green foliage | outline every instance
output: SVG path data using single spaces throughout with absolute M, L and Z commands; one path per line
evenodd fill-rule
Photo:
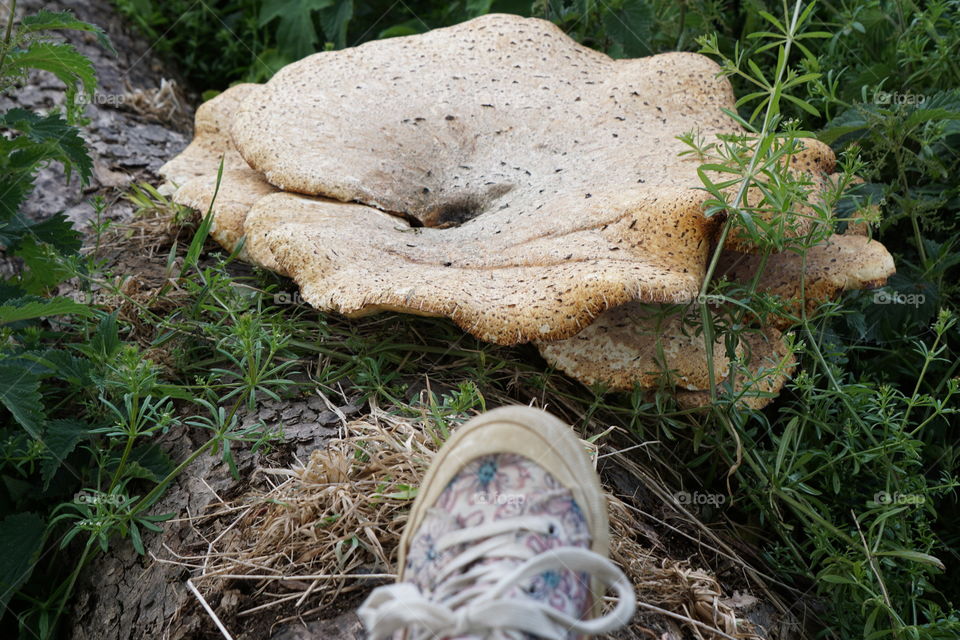
M 58 213 L 43 221 L 30 221 L 20 215 L 20 208 L 33 190 L 35 175 L 39 169 L 51 163 L 60 163 L 69 177 L 75 173 L 84 184 L 92 173 L 92 162 L 75 125 L 83 106 L 81 97 L 92 95 L 96 82 L 93 68 L 88 60 L 68 44 L 50 42 L 42 38 L 51 30 L 70 29 L 92 32 L 105 39 L 99 28 L 74 20 L 70 14 L 45 11 L 26 19 L 15 27 L 13 20 L 14 2 L 0 47 L 0 92 L 9 89 L 15 82 L 23 81 L 30 70 L 47 71 L 60 79 L 67 86 L 64 113 L 53 112 L 43 115 L 16 108 L 0 114 L 0 130 L 7 134 L 0 137 L 0 243 L 7 252 L 24 260 L 28 266 L 15 281 L 0 283 L 0 304 L 6 298 L 25 293 L 37 294 L 58 283 L 63 271 L 58 268 L 58 254 L 75 252 L 79 245 L 79 237 Z
M 30 578 L 44 544 L 45 521 L 35 513 L 20 513 L 5 517 L 0 523 L 0 548 L 3 548 L 7 559 L 0 566 L 0 609 L 5 610 L 9 601 L 21 586 Z
M 314 13 L 329 9 L 336 4 L 334 0 L 297 0 L 290 2 L 283 0 L 265 0 L 260 8 L 257 26 L 264 27 L 276 19 L 277 23 L 276 33 L 278 42 L 282 43 L 283 51 L 297 60 L 315 52 L 319 37 L 314 24 Z
M 0 42 L 0 88 L 8 90 L 34 69 L 51 73 L 67 84 L 65 109 L 43 115 L 16 108 L 0 114 L 0 241 L 6 255 L 20 259 L 17 274 L 0 282 L 0 538 L 5 554 L 0 560 L 0 616 L 5 629 L 17 624 L 23 637 L 49 638 L 58 635 L 58 623 L 80 571 L 95 553 L 106 551 L 119 539 L 128 539 L 138 553 L 144 553 L 143 534 L 157 531 L 170 514 L 155 514 L 150 510 L 175 477 L 201 454 L 216 453 L 235 471 L 232 445 L 263 446 L 271 437 L 259 423 L 240 425 L 236 409 L 263 394 L 274 398 L 291 384 L 282 378 L 291 366 L 279 358 L 284 336 L 274 331 L 267 342 L 239 312 L 218 317 L 224 336 L 209 352 L 225 359 L 209 376 L 207 389 L 193 390 L 162 382 L 159 370 L 136 342 L 124 339 L 125 323 L 89 302 L 95 277 L 106 277 L 95 255 L 80 256 L 81 237 L 59 212 L 40 221 L 26 217 L 20 209 L 34 187 L 36 172 L 50 163 L 60 163 L 68 174 L 86 184 L 92 173 L 92 161 L 77 128 L 85 96 L 95 89 L 95 75 L 89 61 L 69 45 L 42 39 L 52 29 L 75 29 L 95 34 L 107 46 L 104 32 L 67 14 L 44 11 L 15 24 L 11 18 Z M 183 461 L 174 461 L 155 443 L 158 434 L 190 427 L 210 432 L 210 437 Z M 183 259 L 179 277 L 193 278 L 212 218 L 207 215 Z M 183 422 L 175 411 L 174 398 L 194 405 L 192 421 Z M 68 279 L 79 284 L 70 298 L 49 295 Z M 97 215 L 103 216 L 104 201 L 93 201 Z M 232 364 L 245 366 L 242 372 L 233 371 Z
M 870 219 L 869 205 L 879 205 L 883 215 L 877 232 L 896 256 L 899 274 L 890 281 L 890 291 L 850 294 L 846 306 L 825 309 L 820 318 L 790 317 L 801 341 L 794 346 L 803 368 L 774 414 L 747 416 L 730 406 L 724 391 L 717 392 L 711 417 L 731 438 L 707 436 L 698 446 L 719 447 L 739 487 L 739 511 L 774 534 L 763 542 L 769 562 L 800 585 L 810 579 L 831 607 L 823 632 L 830 637 L 955 638 L 960 625 L 952 600 L 959 591 L 948 567 L 954 562 L 957 537 L 951 530 L 957 484 L 956 444 L 950 429 L 958 410 L 956 278 L 947 274 L 960 263 L 956 247 L 958 152 L 956 86 L 950 71 L 938 76 L 929 69 L 945 63 L 933 56 L 924 72 L 905 67 L 909 45 L 927 51 L 929 43 L 918 44 L 917 24 L 931 41 L 960 44 L 960 30 L 940 18 L 957 4 L 934 3 L 924 14 L 911 3 L 860 3 L 845 5 L 784 4 L 779 14 L 756 12 L 770 25 L 743 33 L 732 47 L 717 33 L 699 39 L 706 53 L 719 57 L 723 71 L 738 86 L 740 122 L 751 134 L 708 146 L 687 140 L 705 162 L 701 177 L 712 196 L 711 211 L 728 216 L 720 244 L 733 232 L 745 236 L 762 249 L 804 251 L 834 225 L 829 214 L 839 216 L 843 227 Z M 854 173 L 870 181 L 816 207 L 811 231 L 793 239 L 783 235 L 797 219 L 792 205 L 805 199 L 803 182 L 779 169 L 796 140 L 816 135 L 842 153 L 839 180 L 843 188 L 852 187 Z M 733 314 L 702 305 L 703 336 L 736 334 L 744 319 L 743 307 L 761 318 L 780 312 L 747 288 L 717 290 L 717 295 L 738 303 Z M 860 30 L 838 35 L 833 21 L 852 9 L 862 16 L 883 8 L 886 36 L 849 60 Z M 893 88 L 895 83 L 935 78 L 946 83 L 922 96 Z M 762 189 L 764 201 L 751 207 L 742 196 L 750 186 Z M 917 304 L 883 304 L 899 295 L 912 295 Z M 761 213 L 776 213 L 777 226 L 763 225 Z M 718 489 L 729 480 L 719 473 L 714 480 Z M 849 85 L 849 74 L 870 85 Z

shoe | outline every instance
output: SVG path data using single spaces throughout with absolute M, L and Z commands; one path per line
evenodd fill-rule
M 478 416 L 461 427 L 441 448 L 421 484 L 400 543 L 398 583 L 376 588 L 357 611 L 372 640 L 382 640 L 393 635 L 404 640 L 473 639 L 483 638 L 568 640 L 610 632 L 625 625 L 632 619 L 636 604 L 632 586 L 621 570 L 609 560 L 609 526 L 604 494 L 590 460 L 571 428 L 549 414 L 529 407 L 506 407 Z M 617 592 L 618 602 L 614 609 L 602 616 L 603 597 L 609 588 Z

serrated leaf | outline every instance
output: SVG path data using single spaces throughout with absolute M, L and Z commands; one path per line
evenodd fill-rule
M 26 16 L 21 20 L 20 27 L 21 33 L 33 33 L 52 30 L 70 30 L 87 32 L 95 34 L 99 43 L 113 54 L 117 54 L 107 34 L 98 26 L 79 20 L 70 11 L 56 12 L 44 9 L 33 15 Z
M 74 275 L 74 270 L 53 247 L 42 243 L 32 236 L 26 236 L 19 244 L 15 253 L 23 262 L 23 266 L 20 270 L 16 279 L 17 283 L 29 293 L 39 295 L 45 294 L 57 285 Z
M 91 61 L 69 44 L 43 41 L 34 41 L 27 48 L 11 51 L 7 56 L 7 61 L 3 71 L 9 75 L 25 74 L 30 69 L 44 70 L 54 75 L 67 86 L 67 99 L 73 105 L 78 85 L 86 95 L 92 96 L 96 88 L 96 71 Z
M 74 227 L 72 222 L 61 211 L 41 221 L 26 221 L 22 228 L 37 240 L 51 245 L 63 254 L 76 254 L 82 246 L 82 234 Z
M 29 356 L 38 366 L 38 373 L 42 376 L 52 376 L 78 386 L 87 386 L 92 383 L 90 375 L 94 365 L 88 359 L 79 357 L 69 352 L 58 349 L 49 349 L 41 353 Z
M 827 144 L 845 144 L 861 138 L 869 132 L 870 125 L 865 112 L 871 110 L 873 106 L 861 105 L 855 105 L 831 120 L 818 135 L 819 139 Z
M 288 55 L 297 60 L 314 52 L 319 38 L 313 23 L 313 13 L 329 7 L 333 4 L 333 0 L 265 0 L 261 6 L 258 22 L 260 26 L 264 26 L 274 20 L 278 20 L 277 29 L 277 39 L 281 53 Z
M 142 477 L 158 482 L 171 473 L 176 466 L 173 461 L 160 446 L 153 444 L 137 446 L 131 453 L 130 461 L 136 465 L 138 474 Z
M 12 285 L 8 282 L 0 281 L 0 303 L 6 303 L 17 298 L 23 297 L 26 293 L 22 288 Z
M 90 307 L 67 298 L 60 297 L 40 300 L 33 298 L 22 298 L 10 301 L 0 307 L 0 325 L 18 321 L 61 315 L 79 315 L 83 317 L 91 317 L 95 314 Z
M 41 396 L 39 390 L 40 382 L 38 377 L 21 368 L 0 364 L 0 402 L 11 414 L 17 423 L 32 437 L 39 439 L 44 431 L 44 424 L 46 419 Z
M 9 252 L 14 251 L 24 236 L 29 236 L 41 242 L 51 244 L 59 251 L 66 254 L 76 254 L 82 245 L 82 236 L 62 212 L 56 214 L 42 221 L 31 220 L 14 211 L 10 220 L 4 225 L 0 225 L 0 242 Z M 3 197 L 0 195 L 0 207 L 3 207 Z M 4 217 L 4 212 L 0 209 L 0 220 Z
M 18 175 L 12 175 L 0 176 L 0 245 L 8 248 L 15 244 L 20 236 L 12 220 L 19 210 L 34 186 L 32 175 L 28 174 L 26 176 Z
M 924 123 L 932 121 L 953 120 L 960 120 L 960 111 L 943 108 L 923 108 L 916 110 L 910 114 L 904 123 L 904 127 L 911 128 Z
M 56 472 L 62 465 L 64 460 L 75 448 L 77 444 L 87 436 L 89 429 L 88 425 L 79 420 L 71 419 L 50 420 L 42 439 L 45 446 L 45 456 L 40 466 L 42 483 L 45 491 Z
M 116 311 L 103 317 L 88 344 L 84 345 L 77 345 L 78 348 L 92 358 L 106 361 L 120 348 L 119 328 L 117 322 L 118 313 Z
M 61 162 L 69 174 L 75 168 L 84 183 L 88 182 L 92 172 L 93 164 L 77 128 L 71 125 L 58 114 L 54 113 L 43 116 L 17 107 L 0 116 L 0 127 L 5 127 L 19 132 L 28 140 L 36 144 L 26 147 L 21 146 L 8 154 L 5 164 L 9 167 L 13 163 L 24 171 L 32 174 L 33 168 L 38 162 L 53 160 Z
M 35 513 L 20 513 L 8 516 L 0 522 L 0 548 L 3 552 L 0 556 L 0 611 L 5 611 L 11 598 L 30 577 L 37 563 L 45 541 L 45 520 Z

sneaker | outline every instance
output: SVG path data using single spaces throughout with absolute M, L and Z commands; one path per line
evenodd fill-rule
M 631 621 L 635 608 L 634 590 L 622 571 L 609 560 L 609 527 L 605 500 L 598 477 L 573 430 L 548 413 L 528 407 L 506 407 L 483 414 L 462 426 L 439 451 L 422 482 L 400 542 L 398 583 L 375 589 L 357 612 L 373 640 L 394 636 L 403 640 L 470 639 L 488 638 L 569 640 L 613 631 Z M 603 598 L 609 588 L 616 592 L 619 602 L 609 613 L 602 615 Z

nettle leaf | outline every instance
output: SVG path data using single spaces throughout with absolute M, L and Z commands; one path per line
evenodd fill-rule
M 4 552 L 0 556 L 0 611 L 5 611 L 11 598 L 30 577 L 37 563 L 45 541 L 45 520 L 35 513 L 21 513 L 8 516 L 0 522 L 0 547 Z
M 44 9 L 34 15 L 26 16 L 20 22 L 20 33 L 34 33 L 53 30 L 70 30 L 87 32 L 95 34 L 99 43 L 112 53 L 117 54 L 107 34 L 98 26 L 79 20 L 70 11 L 55 12 Z
M 64 254 L 77 254 L 82 244 L 82 236 L 62 212 L 41 221 L 31 220 L 16 213 L 9 222 L 0 227 L 0 245 L 6 247 L 8 251 L 14 250 L 24 236 L 29 236 L 40 242 L 48 243 Z
M 56 250 L 49 246 L 40 242 L 32 236 L 26 236 L 20 243 L 15 254 L 23 261 L 24 267 L 20 272 L 16 280 L 28 293 L 40 295 L 45 293 L 55 286 L 71 277 L 75 272 Z
M 107 362 L 117 351 L 120 347 L 119 328 L 117 323 L 118 311 L 113 312 L 102 317 L 95 332 L 86 343 L 78 343 L 71 346 L 93 360 L 99 362 Z
M 278 18 L 277 33 L 278 47 L 281 52 L 297 59 L 304 57 L 316 51 L 316 45 L 319 39 L 313 20 L 313 13 L 331 6 L 335 0 L 265 0 L 262 5 L 259 17 L 259 26 L 264 26 Z
M 960 120 L 960 91 L 949 91 L 945 92 L 939 92 L 917 104 L 904 123 L 906 127 L 912 127 L 932 121 L 952 121 Z
M 44 458 L 40 465 L 41 475 L 44 490 L 46 490 L 57 471 L 62 465 L 64 460 L 89 433 L 89 426 L 80 420 L 70 419 L 50 420 L 42 440 L 45 446 Z
M 49 244 L 62 253 L 69 254 L 76 254 L 82 246 L 82 235 L 73 225 L 63 212 L 59 212 L 42 221 L 29 221 L 22 227 L 37 241 Z
M 95 314 L 90 307 L 68 298 L 59 297 L 48 299 L 22 298 L 9 301 L 0 307 L 0 325 L 25 320 L 61 315 L 71 314 L 86 317 L 91 317 Z
M 74 105 L 78 84 L 86 95 L 92 96 L 96 88 L 96 71 L 91 61 L 69 44 L 42 41 L 32 42 L 26 49 L 16 49 L 8 54 L 4 73 L 11 75 L 25 74 L 30 69 L 44 70 L 51 73 L 67 86 L 67 100 L 69 105 Z
M 40 381 L 37 376 L 22 368 L 0 364 L 0 404 L 6 407 L 17 423 L 27 431 L 34 438 L 39 439 L 44 430 L 46 418 L 39 389 Z
M 51 348 L 41 352 L 27 352 L 20 356 L 30 363 L 33 371 L 43 378 L 51 377 L 65 381 L 76 387 L 86 387 L 93 384 L 91 373 L 93 369 L 93 363 L 88 359 L 60 349 Z
M 6 176 L 0 175 L 0 245 L 9 247 L 16 243 L 20 235 L 14 235 L 13 222 L 5 222 L 15 216 L 34 187 L 32 176 Z
M 27 172 L 40 161 L 60 161 L 68 173 L 73 169 L 77 170 L 86 185 L 92 173 L 93 164 L 77 128 L 71 125 L 59 114 L 53 113 L 44 116 L 22 109 L 17 108 L 0 115 L 0 128 L 7 128 L 21 133 L 23 137 L 19 144 L 4 164 L 9 168 L 19 168 Z M 33 145 L 24 145 L 28 139 Z
M 0 303 L 7 303 L 12 300 L 22 297 L 27 294 L 22 288 L 0 280 Z M 0 227 L 2 227 L 2 223 L 0 223 Z
M 819 140 L 836 148 L 841 148 L 870 134 L 871 125 L 867 116 L 871 112 L 875 113 L 876 108 L 872 105 L 857 104 L 851 107 L 827 123 L 822 131 L 817 134 Z
M 148 444 L 135 447 L 130 456 L 129 463 L 133 463 L 146 473 L 145 478 L 158 482 L 168 475 L 175 469 L 176 465 L 170 456 L 159 446 L 155 444 Z

